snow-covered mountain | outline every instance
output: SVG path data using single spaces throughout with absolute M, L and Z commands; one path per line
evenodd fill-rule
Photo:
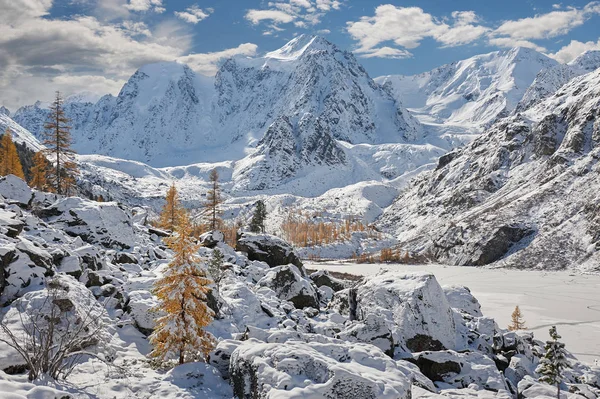
M 582 54 L 567 64 L 560 64 L 541 70 L 531 85 L 527 90 L 516 108 L 516 112 L 521 112 L 536 104 L 546 98 L 554 94 L 560 88 L 574 78 L 586 74 L 595 70 L 600 67 L 600 51 L 587 51 Z
M 597 271 L 600 263 L 600 178 L 600 112 L 600 69 L 566 83 L 553 95 L 522 113 L 500 120 L 482 136 L 466 147 L 441 157 L 436 170 L 422 175 L 386 210 L 380 224 L 395 232 L 404 248 L 417 250 L 439 261 L 462 265 L 483 265 L 491 263 L 520 268 L 553 268 L 576 267 Z
M 413 76 L 392 75 L 379 77 L 375 80 L 384 87 L 406 106 L 416 113 L 434 117 L 436 123 L 469 127 L 482 127 L 511 112 L 517 105 L 528 88 L 542 69 L 553 67 L 559 63 L 542 54 L 528 48 L 514 48 L 509 50 L 493 52 L 442 66 L 431 71 Z
M 336 46 L 319 37 L 299 36 L 280 49 L 259 58 L 234 58 L 225 62 L 214 79 L 197 75 L 187 66 L 175 63 L 162 63 L 145 66 L 136 72 L 124 86 L 117 97 L 105 96 L 95 103 L 71 99 L 65 102 L 66 113 L 72 120 L 75 149 L 81 154 L 100 154 L 148 163 L 153 166 L 169 166 L 243 159 L 248 153 L 265 151 L 263 147 L 270 142 L 265 135 L 283 120 L 288 120 L 297 130 L 286 145 L 292 147 L 303 141 L 295 138 L 312 134 L 301 130 L 312 125 L 300 122 L 306 118 L 317 120 L 332 137 L 352 143 L 386 143 L 411 142 L 422 138 L 420 126 L 402 106 L 372 80 L 351 53 L 339 50 Z M 18 109 L 14 119 L 35 134 L 39 134 L 47 112 L 38 104 Z M 317 161 L 330 164 L 331 158 Z M 304 148 L 295 148 L 295 152 L 304 152 Z M 263 150 L 256 148 L 262 143 Z
M 14 143 L 23 144 L 29 149 L 33 151 L 39 151 L 43 147 L 36 137 L 13 120 L 10 116 L 9 110 L 4 107 L 0 107 L 0 135 L 4 134 L 7 129 L 11 132 Z

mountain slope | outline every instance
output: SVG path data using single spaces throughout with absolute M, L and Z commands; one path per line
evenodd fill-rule
M 465 148 L 442 157 L 436 170 L 423 175 L 389 207 L 379 222 L 382 226 L 395 232 L 404 247 L 423 253 L 439 261 L 460 265 L 483 265 L 498 261 L 501 266 L 553 269 L 578 266 L 588 270 L 597 270 L 600 263 L 600 178 L 600 117 L 600 69 L 570 82 L 552 96 L 523 113 L 499 121 L 485 134 Z
M 417 113 L 433 116 L 437 122 L 455 125 L 482 127 L 513 110 L 540 70 L 557 65 L 557 62 L 533 50 L 524 48 L 515 48 L 505 51 L 498 51 L 442 66 L 429 72 L 413 76 L 394 75 L 380 77 L 375 80 L 406 105 Z
M 595 70 L 600 67 L 600 51 L 587 51 L 576 58 L 568 64 L 560 64 L 541 70 L 531 85 L 527 90 L 516 108 L 516 112 L 521 112 L 550 96 L 560 88 L 574 78 L 586 74 Z
M 7 129 L 11 132 L 14 143 L 25 145 L 30 151 L 39 151 L 43 147 L 36 137 L 12 119 L 7 109 L 1 106 L 0 111 L 0 135 L 4 134 Z
M 354 143 L 393 143 L 414 141 L 422 137 L 420 126 L 400 104 L 374 82 L 351 54 L 318 37 L 300 36 L 283 47 L 260 58 L 234 58 L 225 62 L 214 79 L 200 76 L 184 65 L 173 63 L 160 63 L 143 67 L 130 78 L 117 97 L 105 96 L 96 103 L 78 102 L 76 98 L 65 102 L 66 113 L 73 121 L 74 149 L 83 154 L 100 154 L 145 162 L 153 166 L 174 166 L 194 163 L 238 160 L 255 151 L 271 125 L 282 118 L 299 121 L 308 113 L 325 124 L 334 138 Z M 17 110 L 14 119 L 36 134 L 40 132 L 47 112 L 37 104 Z
M 139 69 L 123 87 L 116 98 L 109 95 L 102 97 L 97 103 L 79 102 L 77 98 L 65 101 L 65 111 L 71 122 L 74 147 L 78 152 L 86 154 L 109 154 L 122 158 L 145 161 L 154 160 L 160 164 L 177 163 L 178 158 L 185 160 L 187 153 L 210 143 L 209 139 L 213 136 L 207 116 L 210 110 L 210 105 L 206 97 L 210 98 L 211 86 L 209 79 L 198 76 L 188 67 L 180 64 L 164 62 L 145 66 Z M 15 119 L 39 136 L 48 112 L 38 103 L 33 106 L 24 107 L 15 112 Z

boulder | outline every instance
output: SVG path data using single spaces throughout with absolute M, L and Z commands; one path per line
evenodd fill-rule
M 435 382 L 443 382 L 459 389 L 469 387 L 472 383 L 484 389 L 497 392 L 501 390 L 509 390 L 502 373 L 498 370 L 494 361 L 490 358 L 480 353 L 474 352 L 459 353 L 454 351 L 450 350 L 446 351 L 430 352 L 430 351 L 418 353 L 414 355 L 414 360 L 421 372 L 431 380 Z
M 229 373 L 230 361 L 232 353 L 242 344 L 242 341 L 227 339 L 218 342 L 217 346 L 213 350 L 209 355 L 208 363 L 216 368 L 221 374 L 224 379 L 229 379 Z
M 141 290 L 129 292 L 129 297 L 128 310 L 134 322 L 137 329 L 144 334 L 149 335 L 153 330 L 155 326 L 155 319 L 158 315 L 149 311 L 159 304 L 156 299 L 149 291 Z
M 318 287 L 326 286 L 330 288 L 334 291 L 337 292 L 347 288 L 344 281 L 331 276 L 327 270 L 320 270 L 313 273 L 309 276 L 313 283 Z
M 223 233 L 218 230 L 214 230 L 202 234 L 199 238 L 199 241 L 202 246 L 209 248 L 215 248 L 219 243 L 223 243 L 225 238 Z
M 443 289 L 446 295 L 446 297 L 451 307 L 455 309 L 460 313 L 469 315 L 475 317 L 482 317 L 481 306 L 477 299 L 472 294 L 468 287 L 457 285 L 452 285 L 450 286 L 444 286 Z
M 18 218 L 18 214 L 14 212 L 0 209 L 0 232 L 5 231 L 6 236 L 13 238 L 17 238 L 24 228 L 26 224 L 24 221 Z
M 244 232 L 238 238 L 236 246 L 236 250 L 247 254 L 249 260 L 263 261 L 271 267 L 275 267 L 283 265 L 292 264 L 299 268 L 304 277 L 306 274 L 303 265 L 290 244 L 283 240 L 277 237 L 265 234 L 255 234 Z
M 392 332 L 389 327 L 384 317 L 376 314 L 369 314 L 363 321 L 350 324 L 344 331 L 337 335 L 337 338 L 347 341 L 369 343 L 379 348 L 388 356 L 394 357 L 395 345 Z
M 61 198 L 50 206 L 41 211 L 48 223 L 52 224 L 72 236 L 80 237 L 84 241 L 92 245 L 100 244 L 106 248 L 129 249 L 135 245 L 136 237 L 130 215 L 115 203 L 108 202 L 100 203 L 76 197 Z
M 267 287 L 274 291 L 280 299 L 292 302 L 296 308 L 301 309 L 309 307 L 319 308 L 319 300 L 316 289 L 308 279 L 303 278 L 299 269 L 295 265 L 291 265 L 280 266 L 272 268 L 262 279 L 258 281 L 257 285 L 263 287 Z
M 402 399 L 411 397 L 411 374 L 373 345 L 338 343 L 328 343 L 289 341 L 284 343 L 266 343 L 253 339 L 242 343 L 231 355 L 229 371 L 235 397 L 250 399 L 288 397 L 293 393 L 294 397 L 340 398 L 349 399 Z
M 6 202 L 10 203 L 14 203 L 22 207 L 27 207 L 29 204 L 33 196 L 32 190 L 25 181 L 13 175 L 8 175 L 0 178 L 0 195 L 5 198 Z
M 138 260 L 133 254 L 125 252 L 119 252 L 121 253 L 117 253 L 114 257 L 113 262 L 117 264 L 138 264 Z
M 400 347 L 407 347 L 410 352 L 417 352 L 428 350 L 454 349 L 457 341 L 457 331 L 455 321 L 455 315 L 442 289 L 433 275 L 428 273 L 416 273 L 406 274 L 394 272 L 384 272 L 378 275 L 367 278 L 353 289 L 356 293 L 356 310 L 352 311 L 350 294 L 348 306 L 351 320 L 354 313 L 357 320 L 362 321 L 367 320 L 372 314 L 384 318 L 385 323 L 392 332 L 395 344 Z

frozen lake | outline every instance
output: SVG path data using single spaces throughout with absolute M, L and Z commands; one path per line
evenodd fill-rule
M 528 329 L 535 332 L 535 338 L 545 341 L 548 337 L 548 328 L 555 324 L 567 349 L 581 360 L 593 364 L 596 359 L 600 359 L 600 275 L 584 275 L 567 272 L 519 271 L 513 270 L 427 265 L 394 265 L 323 263 L 314 263 L 306 262 L 306 267 L 312 269 L 322 269 L 364 275 L 374 274 L 383 268 L 401 272 L 424 271 L 433 273 L 441 285 L 453 285 L 457 284 L 467 286 L 482 305 L 483 314 L 495 318 L 500 327 L 507 328 L 514 306 L 519 305 L 524 316 Z

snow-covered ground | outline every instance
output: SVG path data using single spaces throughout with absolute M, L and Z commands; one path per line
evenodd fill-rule
M 468 287 L 481 304 L 483 313 L 494 318 L 500 326 L 506 328 L 515 305 L 519 305 L 524 315 L 528 329 L 534 332 L 537 339 L 547 340 L 549 326 L 555 325 L 569 350 L 581 360 L 593 364 L 595 360 L 600 362 L 600 287 L 600 276 L 561 271 L 557 272 L 529 271 L 431 265 L 355 264 L 330 263 L 311 263 L 305 265 L 310 269 L 320 269 L 364 275 L 376 274 L 382 268 L 396 271 L 427 271 L 433 273 L 441 285 L 463 285 Z

